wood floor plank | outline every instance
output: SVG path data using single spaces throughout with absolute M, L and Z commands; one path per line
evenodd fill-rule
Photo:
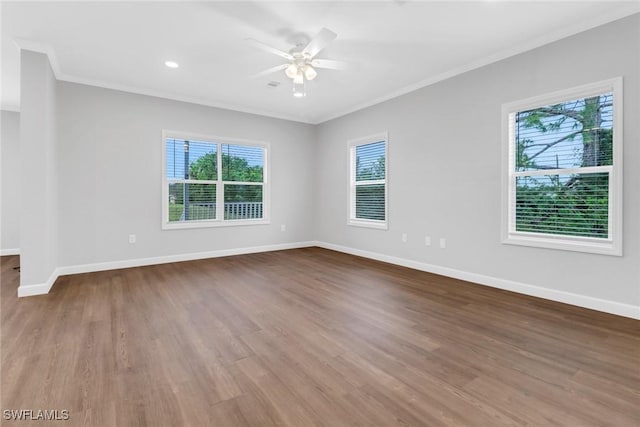
M 19 257 L 0 257 L 0 400 L 2 409 L 69 409 L 69 426 L 454 426 L 640 426 L 640 322 L 317 248 L 306 248 L 59 277 L 48 295 L 17 299 Z M 5 426 L 46 425 L 39 421 L 2 421 Z
M 212 406 L 210 413 L 210 417 L 207 425 L 216 426 L 232 425 L 233 426 L 248 426 L 250 425 L 244 416 L 238 404 L 235 399 L 231 400 L 224 400 Z
M 334 390 L 315 380 L 318 374 L 297 363 L 289 357 L 286 349 L 280 347 L 263 332 L 257 332 L 243 337 L 259 358 L 274 374 L 282 383 L 287 385 L 288 390 L 298 401 L 305 402 L 305 406 L 328 426 L 344 426 L 354 421 L 354 417 L 350 417 L 338 398 L 341 395 Z
M 262 394 L 288 426 L 321 426 L 330 425 L 324 423 L 320 415 L 316 414 L 310 409 L 305 401 L 298 398 L 290 389 L 288 385 L 284 383 L 262 363 L 258 357 L 253 356 L 238 361 L 235 363 L 243 374 L 247 376 L 257 387 Z

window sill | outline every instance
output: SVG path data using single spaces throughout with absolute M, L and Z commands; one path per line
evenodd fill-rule
M 564 237 L 560 238 L 553 235 L 542 235 L 531 233 L 509 233 L 502 241 L 503 244 L 534 247 L 579 252 L 590 253 L 614 256 L 622 256 L 622 246 L 620 241 L 616 242 L 610 240 L 575 237 Z
M 191 229 L 196 228 L 207 228 L 226 227 L 241 226 L 264 225 L 270 224 L 270 221 L 265 219 L 257 219 L 255 220 L 237 220 L 215 221 L 195 221 L 181 222 L 163 223 L 162 228 L 164 230 Z
M 349 220 L 347 225 L 351 226 L 367 228 L 379 229 L 388 230 L 388 223 L 385 221 L 360 220 Z

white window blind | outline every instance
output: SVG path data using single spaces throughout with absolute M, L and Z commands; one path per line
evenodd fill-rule
M 164 148 L 165 152 L 163 190 L 164 195 L 163 214 L 163 227 L 168 228 L 241 224 L 266 222 L 267 214 L 267 144 L 255 142 L 237 142 L 229 143 L 219 139 L 209 139 L 183 136 L 177 137 L 164 135 Z
M 350 141 L 350 211 L 349 224 L 378 228 L 386 228 L 387 224 L 387 137 L 385 133 L 356 140 Z
M 620 251 L 619 241 L 621 206 L 621 125 L 621 104 L 618 99 L 620 82 L 611 81 L 601 84 L 591 85 L 537 99 L 533 102 L 524 102 L 521 106 L 513 105 L 507 113 L 509 131 L 508 208 L 507 243 L 531 244 L 565 249 L 616 254 Z
M 222 177 L 224 188 L 224 220 L 263 219 L 264 158 L 264 149 L 260 147 L 226 144 L 222 144 Z

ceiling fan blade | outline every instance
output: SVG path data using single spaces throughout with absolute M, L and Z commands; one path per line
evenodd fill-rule
M 303 50 L 302 54 L 312 58 L 334 40 L 337 38 L 337 34 L 330 30 L 326 28 L 322 28 L 320 32 L 315 36 Z
M 288 60 L 292 60 L 294 59 L 292 55 L 288 53 L 278 49 L 270 46 L 252 38 L 245 39 L 258 48 L 267 52 L 275 54 L 284 58 Z
M 290 64 L 286 63 L 288 64 L 277 65 L 279 66 L 272 67 L 254 75 L 250 76 L 252 78 L 256 78 L 273 73 L 279 71 L 283 70 L 289 67 Z
M 348 66 L 345 62 L 333 60 L 323 59 L 315 59 L 311 61 L 311 65 L 316 68 L 332 69 L 336 70 L 340 70 L 344 69 Z

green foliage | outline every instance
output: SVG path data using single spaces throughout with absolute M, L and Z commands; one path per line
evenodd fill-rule
M 188 218 L 191 220 L 198 220 L 215 219 L 216 215 L 215 208 L 211 206 L 189 205 L 189 214 Z M 184 209 L 184 204 L 169 204 L 169 222 L 181 221 Z
M 543 133 L 551 131 L 557 131 L 568 118 L 564 113 L 568 111 L 564 104 L 559 104 L 548 107 L 531 110 L 528 114 L 524 116 L 524 126 L 527 128 L 534 128 Z M 559 116 L 557 121 L 553 122 L 543 121 L 544 118 Z
M 263 187 L 258 185 L 245 185 L 225 184 L 225 203 L 254 202 L 262 202 L 262 193 Z
M 516 156 L 515 163 L 518 170 L 536 169 L 535 160 L 530 157 L 527 151 L 534 142 L 533 140 L 524 138 L 517 141 L 516 152 Z
M 171 203 L 169 205 L 169 221 L 178 221 L 183 218 L 185 201 L 185 189 L 188 193 L 188 202 L 189 210 L 184 217 L 190 220 L 209 219 L 215 219 L 216 188 L 217 184 L 212 183 L 202 184 L 190 184 L 176 183 L 169 186 L 169 195 Z M 247 159 L 223 153 L 221 174 L 223 181 L 243 182 L 263 182 L 263 167 L 259 165 L 250 166 Z M 224 184 L 224 203 L 263 202 L 262 185 Z M 200 180 L 217 181 L 217 173 L 218 169 L 216 153 L 208 153 L 191 162 L 189 169 L 189 179 Z M 225 213 L 226 219 L 235 219 Z
M 546 169 L 550 167 L 536 164 L 536 159 L 549 150 L 561 144 L 566 149 L 565 143 L 574 141 L 579 137 L 583 148 L 574 154 L 581 157 L 580 161 L 576 164 L 585 167 L 611 164 L 612 154 L 612 128 L 601 128 L 603 111 L 611 105 L 606 95 L 592 97 L 534 109 L 518 113 L 519 126 L 523 129 L 535 129 L 541 136 L 534 141 L 531 137 L 519 138 L 516 142 L 516 165 L 519 170 L 534 169 Z M 530 150 L 533 146 L 540 149 Z M 567 157 L 567 152 L 562 154 Z
M 204 155 L 200 157 L 195 161 L 190 164 L 189 175 L 190 179 L 203 180 L 217 180 L 217 154 L 213 152 Z
M 181 218 L 183 212 L 184 206 L 183 204 L 170 204 L 169 207 L 169 220 L 170 222 L 179 221 Z
M 549 176 L 545 183 L 533 182 L 527 178 L 518 183 L 516 195 L 516 230 L 520 231 L 602 238 L 606 238 L 608 234 L 608 175 L 604 173 L 573 175 L 568 179 L 562 180 L 557 176 Z
M 263 182 L 263 167 L 259 165 L 249 166 L 247 159 L 241 157 L 233 156 L 223 153 L 222 156 L 222 181 L 250 182 Z M 217 153 L 207 153 L 190 164 L 190 179 L 201 180 L 217 180 Z
M 249 166 L 248 161 L 244 158 L 232 156 L 222 153 L 222 181 L 249 182 L 263 182 L 263 167 L 260 165 Z
M 596 155 L 596 165 L 613 165 L 613 129 L 599 129 L 598 131 L 599 148 Z
M 604 173 L 576 174 L 562 179 L 557 175 L 534 178 L 518 178 L 516 186 L 516 230 L 520 231 L 601 238 L 608 238 L 608 175 Z M 557 145 L 581 138 L 581 149 L 575 151 L 576 163 L 583 167 L 612 164 L 613 129 L 601 128 L 603 108 L 607 107 L 605 98 L 598 96 L 530 110 L 519 114 L 520 124 L 524 129 L 536 129 L 542 136 L 536 139 L 530 136 L 516 140 L 516 170 L 553 169 L 549 164 L 549 152 L 544 166 L 536 163 L 539 156 Z
M 170 204 L 177 204 L 182 205 L 184 202 L 184 184 L 180 183 L 174 183 L 169 185 L 169 192 Z
M 385 204 L 385 186 L 382 184 L 374 184 L 370 185 L 360 185 L 356 186 L 356 200 L 355 209 L 356 218 L 360 219 L 379 220 L 385 220 L 385 212 L 384 208 Z
M 259 165 L 250 166 L 247 159 L 222 153 L 222 166 L 221 173 L 223 181 L 246 182 L 263 182 L 263 167 Z M 225 184 L 224 191 L 225 203 L 240 202 L 262 202 L 262 186 L 250 185 L 237 185 Z M 200 157 L 190 165 L 190 179 L 203 180 L 217 180 L 217 153 L 209 153 Z M 208 188 L 204 186 L 198 186 L 192 185 L 190 188 L 189 201 L 196 203 L 199 201 L 203 202 L 211 200 L 211 196 L 207 194 Z
M 385 157 L 386 156 L 382 155 L 375 161 L 368 164 L 368 166 L 364 166 L 361 164 L 360 157 L 356 157 L 356 181 L 369 180 L 380 180 L 385 178 Z

